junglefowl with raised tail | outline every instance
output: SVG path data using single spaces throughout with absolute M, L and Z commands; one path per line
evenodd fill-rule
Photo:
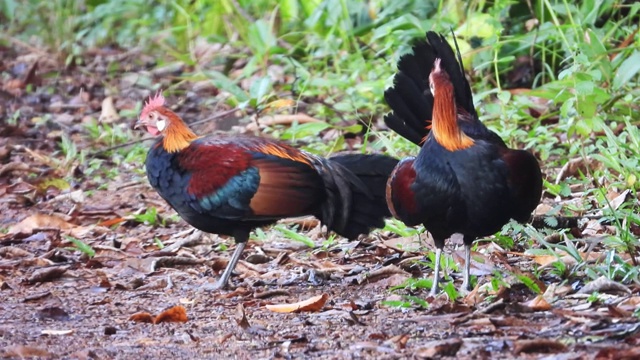
M 412 53 L 401 57 L 392 87 L 386 90 L 385 99 L 393 111 L 385 117 L 385 122 L 392 130 L 421 147 L 416 157 L 403 158 L 393 171 L 387 185 L 387 201 L 393 215 L 409 226 L 423 224 L 432 236 L 436 247 L 435 271 L 431 294 L 435 295 L 438 289 L 441 253 L 446 240 L 456 233 L 464 235 L 465 259 L 462 288 L 470 290 L 471 247 L 474 240 L 497 233 L 511 219 L 521 222 L 527 222 L 540 201 L 542 189 L 542 176 L 538 162 L 532 154 L 523 150 L 510 149 L 500 137 L 481 122 L 474 106 L 470 85 L 466 79 L 459 51 L 457 56 L 444 37 L 434 32 L 428 32 L 425 39 L 416 43 Z

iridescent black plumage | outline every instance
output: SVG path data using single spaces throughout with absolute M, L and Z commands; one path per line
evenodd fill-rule
M 404 55 L 398 63 L 398 72 L 394 79 L 394 86 L 385 92 L 385 98 L 394 111 L 384 118 L 390 128 L 409 140 L 422 146 L 417 157 L 402 160 L 391 175 L 387 190 L 387 202 L 394 216 L 412 226 L 422 223 L 433 236 L 436 247 L 436 271 L 432 293 L 437 290 L 440 256 L 445 240 L 455 233 L 461 233 L 464 237 L 466 257 L 464 276 L 464 287 L 469 287 L 470 246 L 476 238 L 493 234 L 512 218 L 518 221 L 527 221 L 540 200 L 542 185 L 541 173 L 536 158 L 526 151 L 509 149 L 498 135 L 488 129 L 479 120 L 474 106 L 470 87 L 465 77 L 461 62 L 443 37 L 433 32 L 427 32 L 427 41 L 419 41 L 413 49 L 413 54 Z

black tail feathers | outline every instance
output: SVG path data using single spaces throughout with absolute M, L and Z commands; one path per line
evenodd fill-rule
M 340 189 L 340 203 L 334 215 L 342 218 L 344 221 L 334 221 L 331 230 L 349 239 L 355 239 L 361 234 L 368 234 L 372 229 L 384 227 L 384 219 L 391 215 L 386 203 L 386 183 L 398 160 L 390 156 L 375 154 L 370 155 L 360 154 L 347 154 L 330 157 L 329 161 L 334 168 L 340 168 L 340 176 L 349 189 Z M 334 202 L 333 207 L 337 207 Z
M 413 46 L 412 53 L 403 55 L 397 65 L 398 71 L 394 78 L 394 85 L 384 92 L 385 99 L 393 111 L 385 116 L 384 120 L 388 127 L 415 144 L 420 144 L 429 131 L 426 127 L 432 118 L 433 96 L 429 89 L 429 76 L 436 58 L 440 58 L 442 66 L 448 74 L 453 85 L 457 104 L 470 114 L 476 115 L 470 86 L 466 79 L 459 52 L 455 53 L 443 35 L 431 31 L 426 33 L 426 39 L 420 39 Z

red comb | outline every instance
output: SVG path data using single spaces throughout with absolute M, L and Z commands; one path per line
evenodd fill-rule
M 145 116 L 148 112 L 152 111 L 157 108 L 160 107 L 164 106 L 165 100 L 160 90 L 159 89 L 155 96 L 150 96 L 143 109 L 140 116 L 141 118 Z

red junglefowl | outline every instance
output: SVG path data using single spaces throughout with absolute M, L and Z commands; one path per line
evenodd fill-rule
M 499 136 L 481 123 L 474 107 L 470 85 L 466 80 L 459 52 L 458 59 L 444 37 L 433 32 L 427 32 L 427 41 L 422 40 L 413 47 L 413 53 L 405 55 L 400 59 L 393 87 L 385 90 L 385 99 L 393 111 L 385 117 L 385 122 L 391 129 L 421 147 L 417 156 L 403 159 L 395 168 L 387 184 L 387 201 L 393 215 L 410 226 L 421 224 L 432 234 L 436 248 L 435 272 L 431 295 L 435 294 L 438 288 L 441 253 L 445 240 L 455 233 L 463 234 L 465 249 L 463 289 L 470 290 L 470 253 L 472 242 L 478 238 L 496 233 L 512 218 L 521 222 L 527 221 L 540 200 L 542 188 L 541 170 L 535 157 L 527 151 L 509 149 Z
M 199 137 L 172 111 L 164 106 L 164 98 L 159 93 L 146 103 L 135 127 L 144 127 L 151 135 L 161 135 L 147 154 L 146 169 L 150 183 L 187 223 L 205 232 L 234 236 L 237 246 L 228 264 L 216 285 L 203 287 L 212 290 L 225 287 L 253 229 L 273 223 L 282 218 L 310 215 L 316 216 L 329 229 L 349 239 L 384 226 L 384 218 L 391 216 L 385 201 L 386 181 L 399 160 L 382 155 L 346 154 L 325 159 L 294 148 L 278 141 L 257 137 L 232 135 Z

